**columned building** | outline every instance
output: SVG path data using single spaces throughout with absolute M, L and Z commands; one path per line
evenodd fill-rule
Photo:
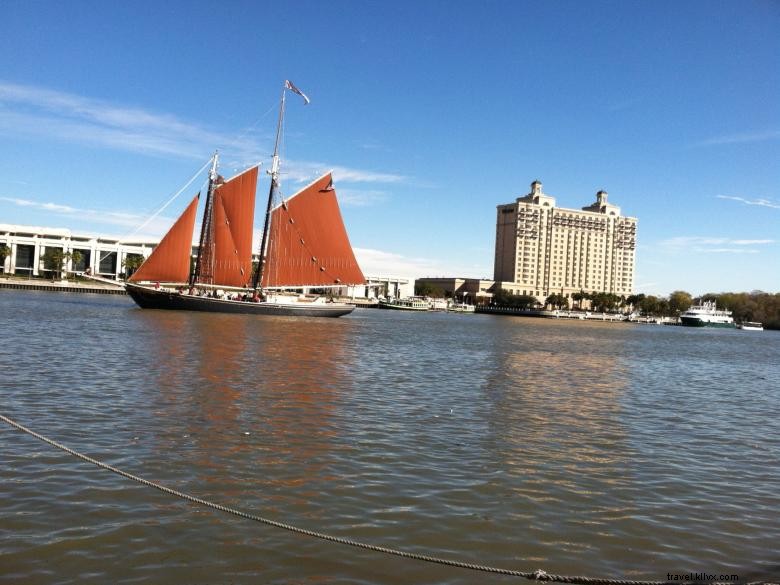
M 125 273 L 125 262 L 129 256 L 138 256 L 147 257 L 159 241 L 151 239 L 124 242 L 118 239 L 75 233 L 68 229 L 4 224 L 0 224 L 0 245 L 6 244 L 10 251 L 2 266 L 4 273 L 35 277 L 49 277 L 51 271 L 44 266 L 44 256 L 48 250 L 54 249 L 66 253 L 79 252 L 79 262 L 74 262 L 72 257 L 68 257 L 63 267 L 63 277 L 68 273 L 79 273 L 87 271 L 105 278 L 118 279 Z
M 132 256 L 147 258 L 160 241 L 154 238 L 135 238 L 132 242 L 113 238 L 82 234 L 63 228 L 52 228 L 6 224 L 0 224 L 0 246 L 8 247 L 8 254 L 0 264 L 0 273 L 33 278 L 52 278 L 56 273 L 45 266 L 44 257 L 48 249 L 58 250 L 65 254 L 70 253 L 63 265 L 60 278 L 66 279 L 68 274 L 89 272 L 93 275 L 115 280 L 124 279 L 127 259 Z M 390 296 L 394 298 L 411 295 L 413 291 L 410 279 L 403 277 L 366 275 L 366 284 L 343 286 L 331 290 L 338 296 L 353 298 L 368 298 L 380 296 Z M 197 255 L 198 246 L 193 243 L 192 252 L 193 257 Z M 73 260 L 73 252 L 78 252 L 78 262 Z M 258 255 L 253 253 L 253 261 L 257 262 Z M 312 287 L 306 287 L 302 292 L 308 292 Z
M 576 292 L 596 293 L 600 292 L 626 296 L 633 294 L 634 284 L 637 218 L 621 216 L 620 207 L 608 202 L 606 191 L 598 191 L 595 203 L 577 210 L 556 207 L 555 198 L 543 192 L 541 182 L 535 180 L 531 185 L 531 192 L 512 203 L 497 206 L 496 243 L 494 269 L 494 278 L 500 287 L 513 293 L 534 296 L 542 303 L 550 294 L 557 293 L 569 298 Z

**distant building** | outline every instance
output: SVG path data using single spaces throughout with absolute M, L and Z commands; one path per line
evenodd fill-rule
M 117 279 L 125 273 L 124 265 L 127 258 L 134 255 L 147 257 L 157 244 L 158 240 L 137 238 L 132 241 L 123 242 L 118 239 L 77 233 L 67 229 L 4 224 L 0 224 L 0 245 L 5 244 L 11 250 L 2 267 L 4 273 L 35 277 L 51 277 L 50 271 L 45 268 L 43 258 L 48 249 L 56 249 L 66 253 L 78 251 L 81 257 L 78 263 L 69 258 L 66 262 L 64 272 L 84 272 L 88 270 L 93 274 L 112 279 Z
M 531 185 L 531 192 L 512 203 L 497 206 L 496 238 L 494 276 L 497 286 L 512 293 L 534 296 L 542 303 L 550 294 L 559 293 L 570 299 L 572 294 L 581 291 L 589 293 L 601 292 L 627 296 L 633 294 L 634 284 L 637 218 L 620 216 L 620 208 L 608 202 L 606 191 L 598 191 L 595 203 L 578 210 L 555 207 L 555 198 L 542 192 L 542 182 L 534 181 Z
M 489 303 L 492 297 L 492 293 L 495 282 L 491 280 L 471 278 L 445 277 L 424 277 L 415 280 L 415 288 L 422 284 L 428 284 L 442 290 L 446 297 L 452 298 L 470 304 L 484 304 Z
M 148 257 L 160 241 L 153 238 L 136 238 L 126 241 L 114 238 L 77 233 L 65 228 L 52 228 L 6 224 L 0 224 L 0 245 L 5 244 L 11 251 L 0 267 L 2 273 L 50 279 L 55 273 L 45 267 L 43 258 L 48 249 L 56 249 L 66 253 L 80 252 L 80 261 L 74 262 L 72 257 L 67 259 L 61 276 L 65 279 L 68 273 L 82 273 L 88 271 L 94 275 L 116 280 L 125 277 L 125 261 L 132 256 Z M 366 284 L 344 286 L 332 290 L 336 295 L 354 298 L 368 298 L 380 296 L 403 297 L 412 295 L 412 286 L 408 277 L 366 276 Z M 197 255 L 198 246 L 193 244 L 192 251 L 193 256 Z M 257 262 L 257 254 L 252 259 Z

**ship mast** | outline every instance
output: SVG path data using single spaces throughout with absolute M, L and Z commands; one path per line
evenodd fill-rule
M 218 151 L 214 153 L 212 164 L 209 174 L 209 180 L 197 255 L 194 269 L 190 275 L 189 284 L 192 289 L 196 283 L 207 280 L 206 284 L 212 284 L 213 279 L 214 245 L 213 223 L 212 219 L 213 211 L 213 192 L 216 187 L 217 179 Z

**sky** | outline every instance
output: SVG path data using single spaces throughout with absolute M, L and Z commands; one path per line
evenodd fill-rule
M 679 289 L 694 293 L 761 290 L 780 293 L 780 1 L 541 2 L 432 0 L 296 2 L 138 0 L 133 2 L 4 0 L 0 34 L 0 223 L 66 228 L 83 234 L 160 237 L 204 182 L 201 175 L 156 218 L 137 231 L 159 207 L 180 191 L 218 148 L 225 177 L 259 161 L 269 168 L 281 85 L 290 78 L 312 101 L 289 98 L 282 151 L 282 192 L 289 196 L 322 172 L 331 169 L 348 232 L 362 270 L 368 275 L 493 277 L 496 206 L 514 201 L 538 178 L 560 207 L 578 209 L 593 202 L 601 188 L 625 215 L 639 218 L 635 292 L 664 295 Z M 268 193 L 267 176 L 258 185 L 259 201 Z

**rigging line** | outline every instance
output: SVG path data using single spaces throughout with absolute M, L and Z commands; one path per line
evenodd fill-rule
M 274 102 L 268 110 L 259 118 L 249 126 L 245 128 L 237 137 L 235 140 L 239 141 L 258 125 L 265 117 L 277 108 L 277 102 Z
M 133 236 L 147 225 L 161 213 L 186 189 L 192 184 L 195 180 L 211 163 L 213 159 L 213 155 L 192 177 L 182 188 L 178 191 L 159 209 L 143 223 L 132 232 L 118 241 L 121 242 Z
M 117 245 L 127 240 L 138 233 L 142 229 L 145 227 L 169 206 L 174 200 L 180 196 L 183 191 L 189 187 L 202 172 L 206 169 L 213 159 L 213 155 L 189 180 L 184 186 L 171 197 L 155 212 L 145 221 L 139 226 L 124 236 L 117 240 Z M 109 256 L 112 252 L 106 252 L 104 256 L 99 256 L 97 268 L 99 272 L 99 264 Z
M 180 498 L 212 509 L 295 533 L 331 542 L 404 558 L 448 566 L 504 575 L 520 577 L 531 580 L 586 585 L 669 585 L 664 581 L 639 581 L 595 578 L 582 576 L 565 576 L 549 574 L 542 570 L 528 572 L 494 567 L 452 559 L 443 558 L 366 543 L 298 527 L 232 508 L 176 490 L 140 477 L 85 455 L 36 432 L 1 414 L 0 419 L 18 430 L 91 464 L 136 482 Z M 713 582 L 709 585 L 731 585 L 733 584 Z M 757 585 L 762 582 L 746 584 Z

